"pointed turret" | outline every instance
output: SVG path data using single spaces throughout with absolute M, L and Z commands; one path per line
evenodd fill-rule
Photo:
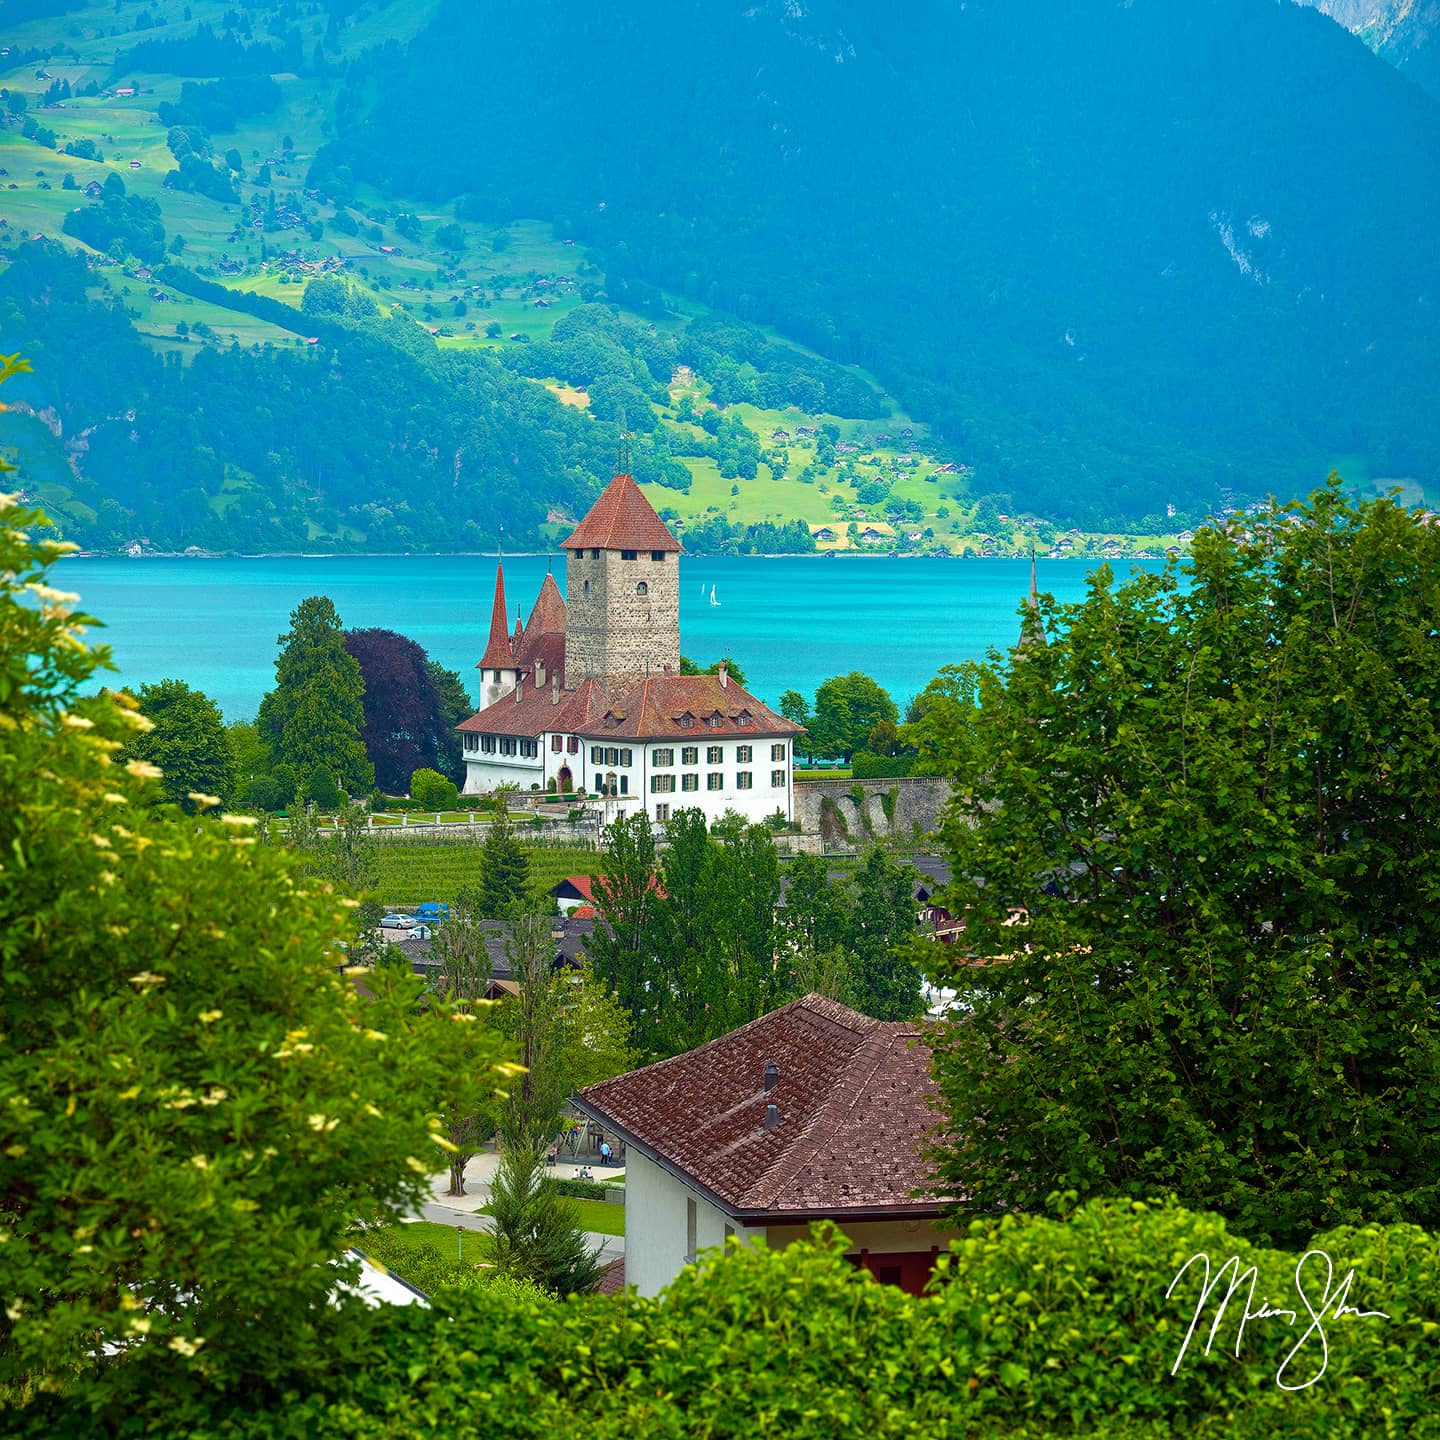
M 495 592 L 487 647 L 477 667 L 484 669 L 508 669 L 513 663 L 506 617 L 506 604 L 502 562 L 497 567 Z
M 477 667 L 481 670 L 480 685 L 481 709 L 494 703 L 515 688 L 518 677 L 518 668 L 507 626 L 506 607 L 502 562 L 497 566 L 496 583 L 487 647 Z

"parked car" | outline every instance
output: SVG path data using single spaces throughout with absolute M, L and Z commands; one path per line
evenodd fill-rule
M 415 923 L 414 917 L 399 913 L 392 913 L 384 916 L 380 922 L 382 928 L 401 928 L 410 929 Z

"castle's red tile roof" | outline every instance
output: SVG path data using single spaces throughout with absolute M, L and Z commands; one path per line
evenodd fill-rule
M 932 1215 L 940 1210 L 940 1201 L 911 1194 L 932 1184 L 936 1177 L 922 1150 L 937 1119 L 930 1102 L 938 1094 L 929 1069 L 929 1052 L 913 1023 L 878 1021 L 813 993 L 694 1050 L 584 1089 L 576 1101 L 583 1111 L 718 1201 L 732 1216 L 757 1222 L 866 1214 Z M 778 1065 L 778 1079 L 769 1093 L 763 1088 L 767 1060 Z M 778 1125 L 764 1129 L 768 1104 L 777 1106 Z
M 777 714 L 733 681 L 723 684 L 716 675 L 687 676 L 664 674 L 650 676 L 614 699 L 600 714 L 598 726 L 584 733 L 595 736 L 646 739 L 674 739 L 678 742 L 704 743 L 707 737 L 778 737 L 803 733 L 803 728 Z
M 683 548 L 665 525 L 629 474 L 619 474 L 613 478 L 574 531 L 563 543 L 563 547 L 572 551 L 580 548 L 651 550 L 678 552 Z
M 567 607 L 552 573 L 547 573 L 524 629 L 526 639 L 543 634 L 565 634 L 567 621 Z
M 508 669 L 514 665 L 506 619 L 506 607 L 502 564 L 497 563 L 495 590 L 487 648 L 476 667 L 484 669 Z
M 555 687 L 548 683 L 541 688 L 523 675 L 515 690 L 456 726 L 459 732 L 485 733 L 536 739 L 546 732 L 581 733 L 591 728 L 607 708 L 608 700 L 602 687 L 595 680 L 587 680 L 573 691 L 559 690 L 557 704 Z

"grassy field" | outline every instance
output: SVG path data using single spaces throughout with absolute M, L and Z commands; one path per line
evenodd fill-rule
M 478 882 L 482 842 L 465 837 L 437 835 L 434 839 L 397 841 L 378 845 L 380 876 L 375 893 L 386 907 L 430 901 L 452 902 L 461 890 Z M 548 898 L 547 892 L 566 876 L 594 874 L 604 857 L 592 850 L 528 846 L 532 890 L 537 898 Z

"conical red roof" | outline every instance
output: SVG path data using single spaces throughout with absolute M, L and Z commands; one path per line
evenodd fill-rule
M 524 629 L 527 641 L 542 634 L 563 634 L 566 629 L 566 606 L 553 575 L 547 573 Z
M 505 669 L 514 667 L 506 618 L 506 607 L 502 564 L 497 564 L 496 584 L 488 642 L 484 653 L 476 668 Z
M 640 550 L 679 552 L 682 547 L 665 525 L 629 474 L 617 474 L 608 485 L 572 534 L 562 543 L 565 549 Z

